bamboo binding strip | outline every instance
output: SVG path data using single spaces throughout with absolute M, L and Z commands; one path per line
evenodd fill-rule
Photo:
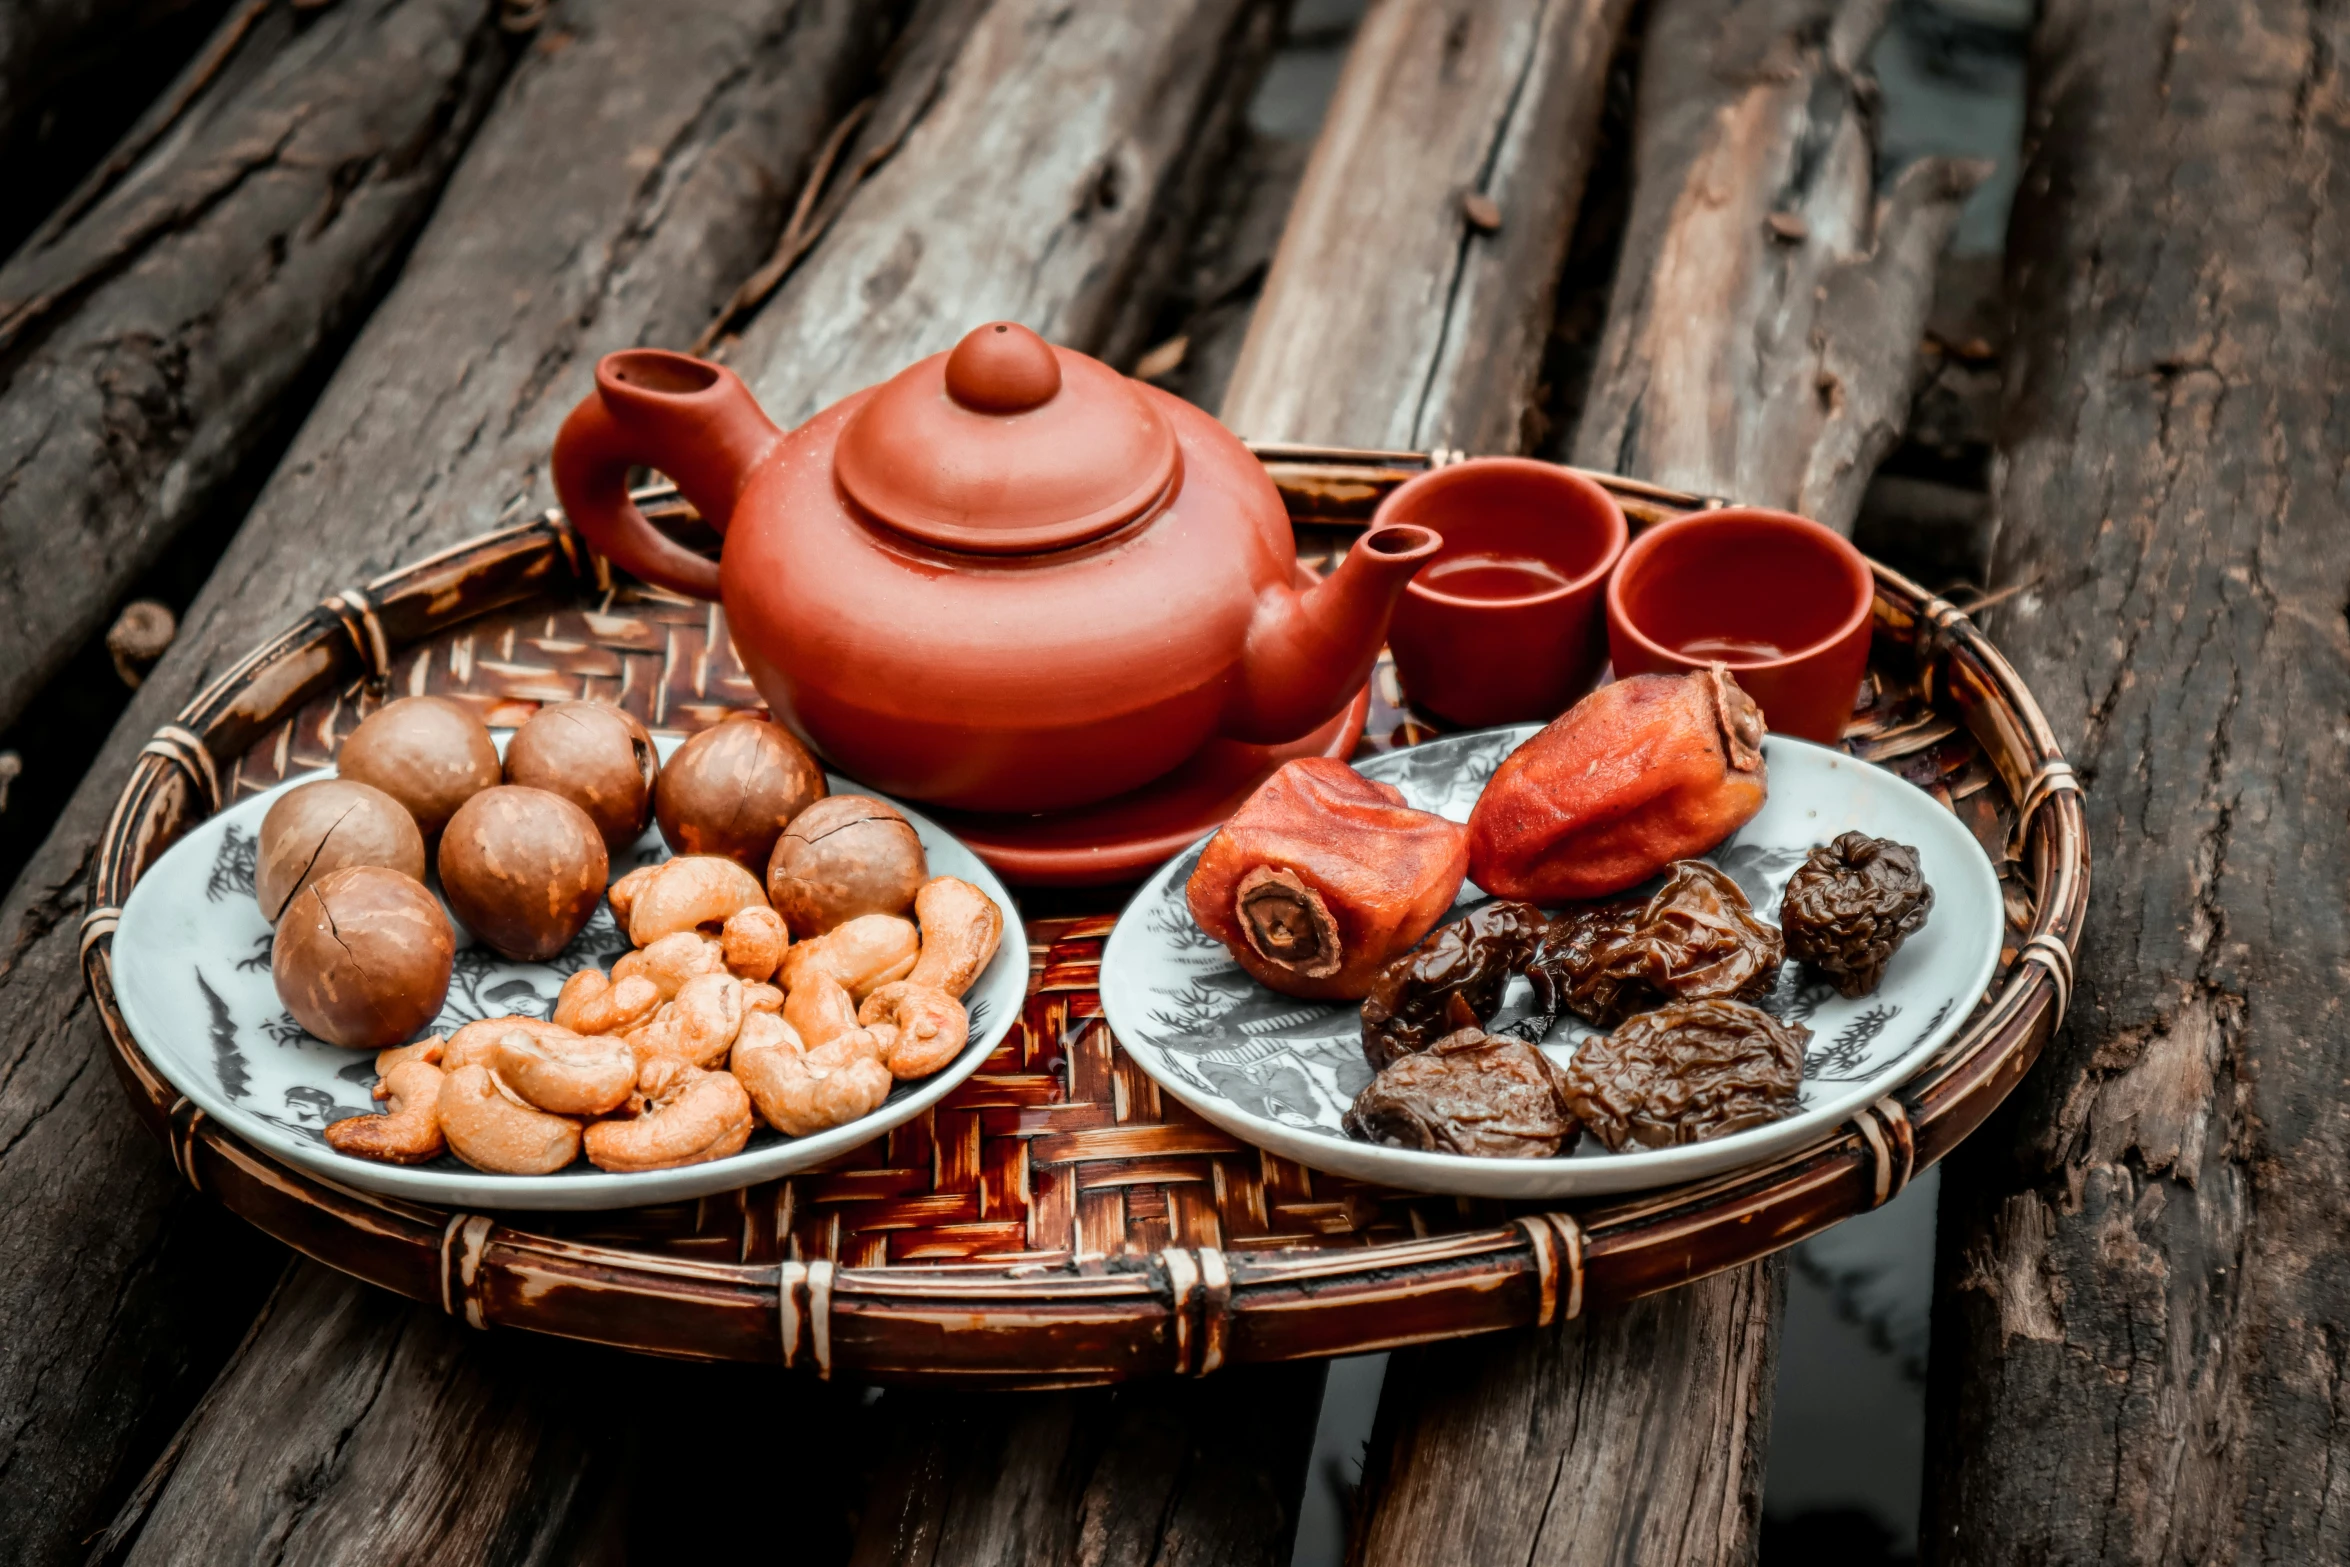
M 930 1113 L 823 1170 L 684 1205 L 581 1216 L 456 1213 L 350 1191 L 275 1162 L 202 1115 L 158 1075 L 125 1030 L 110 987 L 114 925 L 136 877 L 181 831 L 228 802 L 325 763 L 358 717 L 391 694 L 441 690 L 514 724 L 541 702 L 583 696 L 620 701 L 653 727 L 697 729 L 756 701 L 715 609 L 619 580 L 555 512 L 336 595 L 215 681 L 140 756 L 99 847 L 82 955 L 125 1085 L 189 1183 L 305 1253 L 481 1326 L 517 1326 L 648 1351 L 796 1365 L 818 1376 L 983 1386 L 1058 1386 L 1366 1350 L 1570 1318 L 1747 1261 L 1890 1199 L 1977 1126 L 2029 1067 L 2066 1008 L 2089 871 L 2078 783 L 2028 691 L 1963 613 L 1880 567 L 1870 704 L 1845 743 L 1935 791 L 2001 862 L 2011 924 L 1998 978 L 1971 1020 L 1913 1079 L 1812 1145 L 1764 1166 L 1672 1189 L 1541 1210 L 1385 1190 L 1310 1172 L 1207 1127 L 1166 1097 L 1115 1047 L 1094 989 L 1108 914 L 1032 921 L 1034 983 L 1018 1023 L 982 1069 Z M 1307 540 L 1321 523 L 1358 524 L 1396 482 L 1458 455 L 1260 447 Z M 1643 522 L 1722 503 L 1598 475 Z M 1386 694 L 1374 708 L 1373 744 L 1407 743 L 1425 734 Z M 682 509 L 666 491 L 648 491 L 648 509 Z

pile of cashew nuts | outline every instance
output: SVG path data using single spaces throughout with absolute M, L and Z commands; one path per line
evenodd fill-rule
M 609 888 L 609 902 L 635 947 L 606 971 L 585 968 L 566 979 L 549 1020 L 516 1015 L 476 1021 L 453 1032 L 377 1053 L 375 1097 L 388 1112 L 347 1118 L 326 1128 L 328 1144 L 345 1154 L 411 1165 L 451 1152 L 481 1171 L 539 1176 L 562 1170 L 582 1154 L 604 1171 L 636 1172 L 688 1166 L 740 1152 L 759 1118 L 786 1135 L 803 1136 L 858 1120 L 879 1108 L 896 1082 L 931 1075 L 955 1059 L 967 1044 L 968 1018 L 961 999 L 996 953 L 1003 913 L 981 888 L 949 876 L 924 881 L 913 898 L 913 916 L 866 913 L 795 944 L 755 876 L 730 859 L 692 854 L 634 871 Z

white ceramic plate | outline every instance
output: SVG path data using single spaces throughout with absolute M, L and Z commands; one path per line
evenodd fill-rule
M 999 952 L 965 999 L 971 1015 L 970 1043 L 954 1062 L 928 1078 L 900 1084 L 872 1116 L 811 1137 L 792 1139 L 761 1125 L 739 1155 L 678 1170 L 609 1174 L 582 1161 L 550 1177 L 505 1176 L 476 1171 L 449 1154 L 428 1165 L 405 1168 L 335 1153 L 322 1139 L 327 1123 L 372 1110 L 373 1054 L 328 1045 L 301 1030 L 277 998 L 269 967 L 271 931 L 253 895 L 258 826 L 275 795 L 317 774 L 240 803 L 195 828 L 145 873 L 128 899 L 113 945 L 114 986 L 125 1020 L 148 1059 L 181 1093 L 246 1141 L 342 1185 L 446 1206 L 589 1211 L 673 1202 L 770 1179 L 821 1163 L 911 1119 L 973 1073 L 1018 1018 L 1027 982 L 1027 938 L 1010 893 L 978 858 L 936 823 L 895 801 L 922 839 L 931 872 L 969 880 L 995 899 L 1006 921 Z M 607 966 L 630 946 L 602 904 L 590 924 L 564 952 L 544 963 L 513 963 L 480 946 L 452 915 L 459 942 L 450 992 L 433 1032 L 507 1012 L 547 1017 L 564 978 L 582 966 Z M 656 830 L 648 830 L 632 850 L 614 857 L 613 875 L 670 857 Z M 870 793 L 847 779 L 827 775 L 833 793 Z M 678 735 L 655 736 L 664 760 L 683 740 Z
M 1286 998 L 1257 985 L 1190 917 L 1183 893 L 1206 839 L 1153 874 L 1125 909 L 1104 951 L 1100 989 L 1109 1022 L 1134 1060 L 1166 1090 L 1219 1128 L 1313 1168 L 1412 1190 L 1530 1200 L 1663 1186 L 1760 1162 L 1801 1146 L 1900 1083 L 1964 1022 L 1994 975 L 2004 924 L 1996 871 L 1964 827 L 1928 795 L 1889 772 L 1827 748 L 1774 735 L 1765 740 L 1770 795 L 1761 813 L 1707 857 L 1736 879 L 1759 914 L 1775 922 L 1783 886 L 1812 848 L 1852 829 L 1915 846 L 1935 899 L 1929 923 L 1896 953 L 1877 992 L 1851 1001 L 1791 962 L 1764 1007 L 1812 1029 L 1799 1110 L 1781 1121 L 1692 1146 L 1611 1154 L 1586 1135 L 1569 1157 L 1538 1160 L 1489 1159 L 1376 1146 L 1346 1138 L 1340 1118 L 1373 1074 L 1361 1051 L 1358 1008 Z M 1462 822 L 1500 761 L 1538 729 L 1531 725 L 1451 736 L 1364 761 L 1361 772 L 1399 787 L 1410 804 Z M 1594 1029 L 1564 1015 L 1541 1046 L 1560 1065 Z M 1530 985 L 1513 978 L 1497 1028 L 1528 1011 Z M 1467 885 L 1449 919 L 1490 900 Z

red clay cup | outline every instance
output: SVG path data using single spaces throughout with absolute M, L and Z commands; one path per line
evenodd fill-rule
M 1652 528 L 1627 548 L 1607 593 L 1609 647 L 1616 675 L 1690 670 L 1720 661 L 1762 708 L 1770 730 L 1833 745 L 1842 735 L 1864 676 L 1871 640 L 1874 581 L 1868 562 L 1852 544 L 1825 526 L 1791 514 L 1753 508 L 1728 508 L 1689 516 Z
M 1442 535 L 1442 547 L 1415 576 L 1398 604 L 1387 636 L 1400 679 L 1411 704 L 1455 724 L 1473 727 L 1552 719 L 1588 689 L 1604 653 L 1599 599 L 1606 577 L 1626 548 L 1629 526 L 1617 501 L 1592 479 L 1556 465 L 1518 457 L 1468 459 L 1410 479 L 1390 494 L 1374 514 L 1373 527 L 1415 522 Z

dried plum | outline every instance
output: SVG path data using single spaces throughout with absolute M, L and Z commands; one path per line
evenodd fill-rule
M 1426 1151 L 1503 1158 L 1543 1158 L 1571 1149 L 1581 1130 L 1563 1102 L 1557 1069 L 1536 1047 L 1522 1040 L 1469 1028 L 1449 1033 L 1423 1050 L 1402 1055 L 1361 1091 L 1342 1121 L 1348 1135 L 1362 1141 Z
M 1663 1002 L 1708 999 L 1754 999 L 1770 991 L 1784 957 L 1781 932 L 1756 916 L 1735 881 L 1708 862 L 1675 861 L 1663 886 L 1642 906 L 1605 905 L 1561 915 L 1534 961 L 1538 996 L 1547 988 L 1569 1009 L 1600 1027 L 1609 1027 L 1636 1012 Z
M 1560 1077 L 1567 1109 L 1612 1152 L 1632 1145 L 1655 1148 L 1688 1144 L 1727 1135 L 1783 1117 L 1797 1106 L 1809 1030 L 1739 1001 L 1711 999 L 1671 1004 L 1624 1021 L 1612 1034 L 1584 1040 Z
M 1845 998 L 1857 998 L 1875 990 L 1891 957 L 1906 939 L 1926 924 L 1933 904 L 1933 888 L 1922 878 L 1915 848 L 1849 831 L 1827 846 L 1815 848 L 1789 881 L 1782 901 L 1781 924 L 1788 955 L 1806 962 L 1830 979 Z
M 1549 922 L 1530 904 L 1503 901 L 1488 904 L 1434 933 L 1414 949 L 1393 959 L 1379 972 L 1361 1009 L 1364 1055 L 1374 1070 L 1383 1070 L 1401 1056 L 1427 1048 L 1435 1039 L 1459 1026 L 1451 1001 L 1457 996 L 1480 1025 L 1496 1014 L 1509 976 L 1525 967 L 1534 955 Z

